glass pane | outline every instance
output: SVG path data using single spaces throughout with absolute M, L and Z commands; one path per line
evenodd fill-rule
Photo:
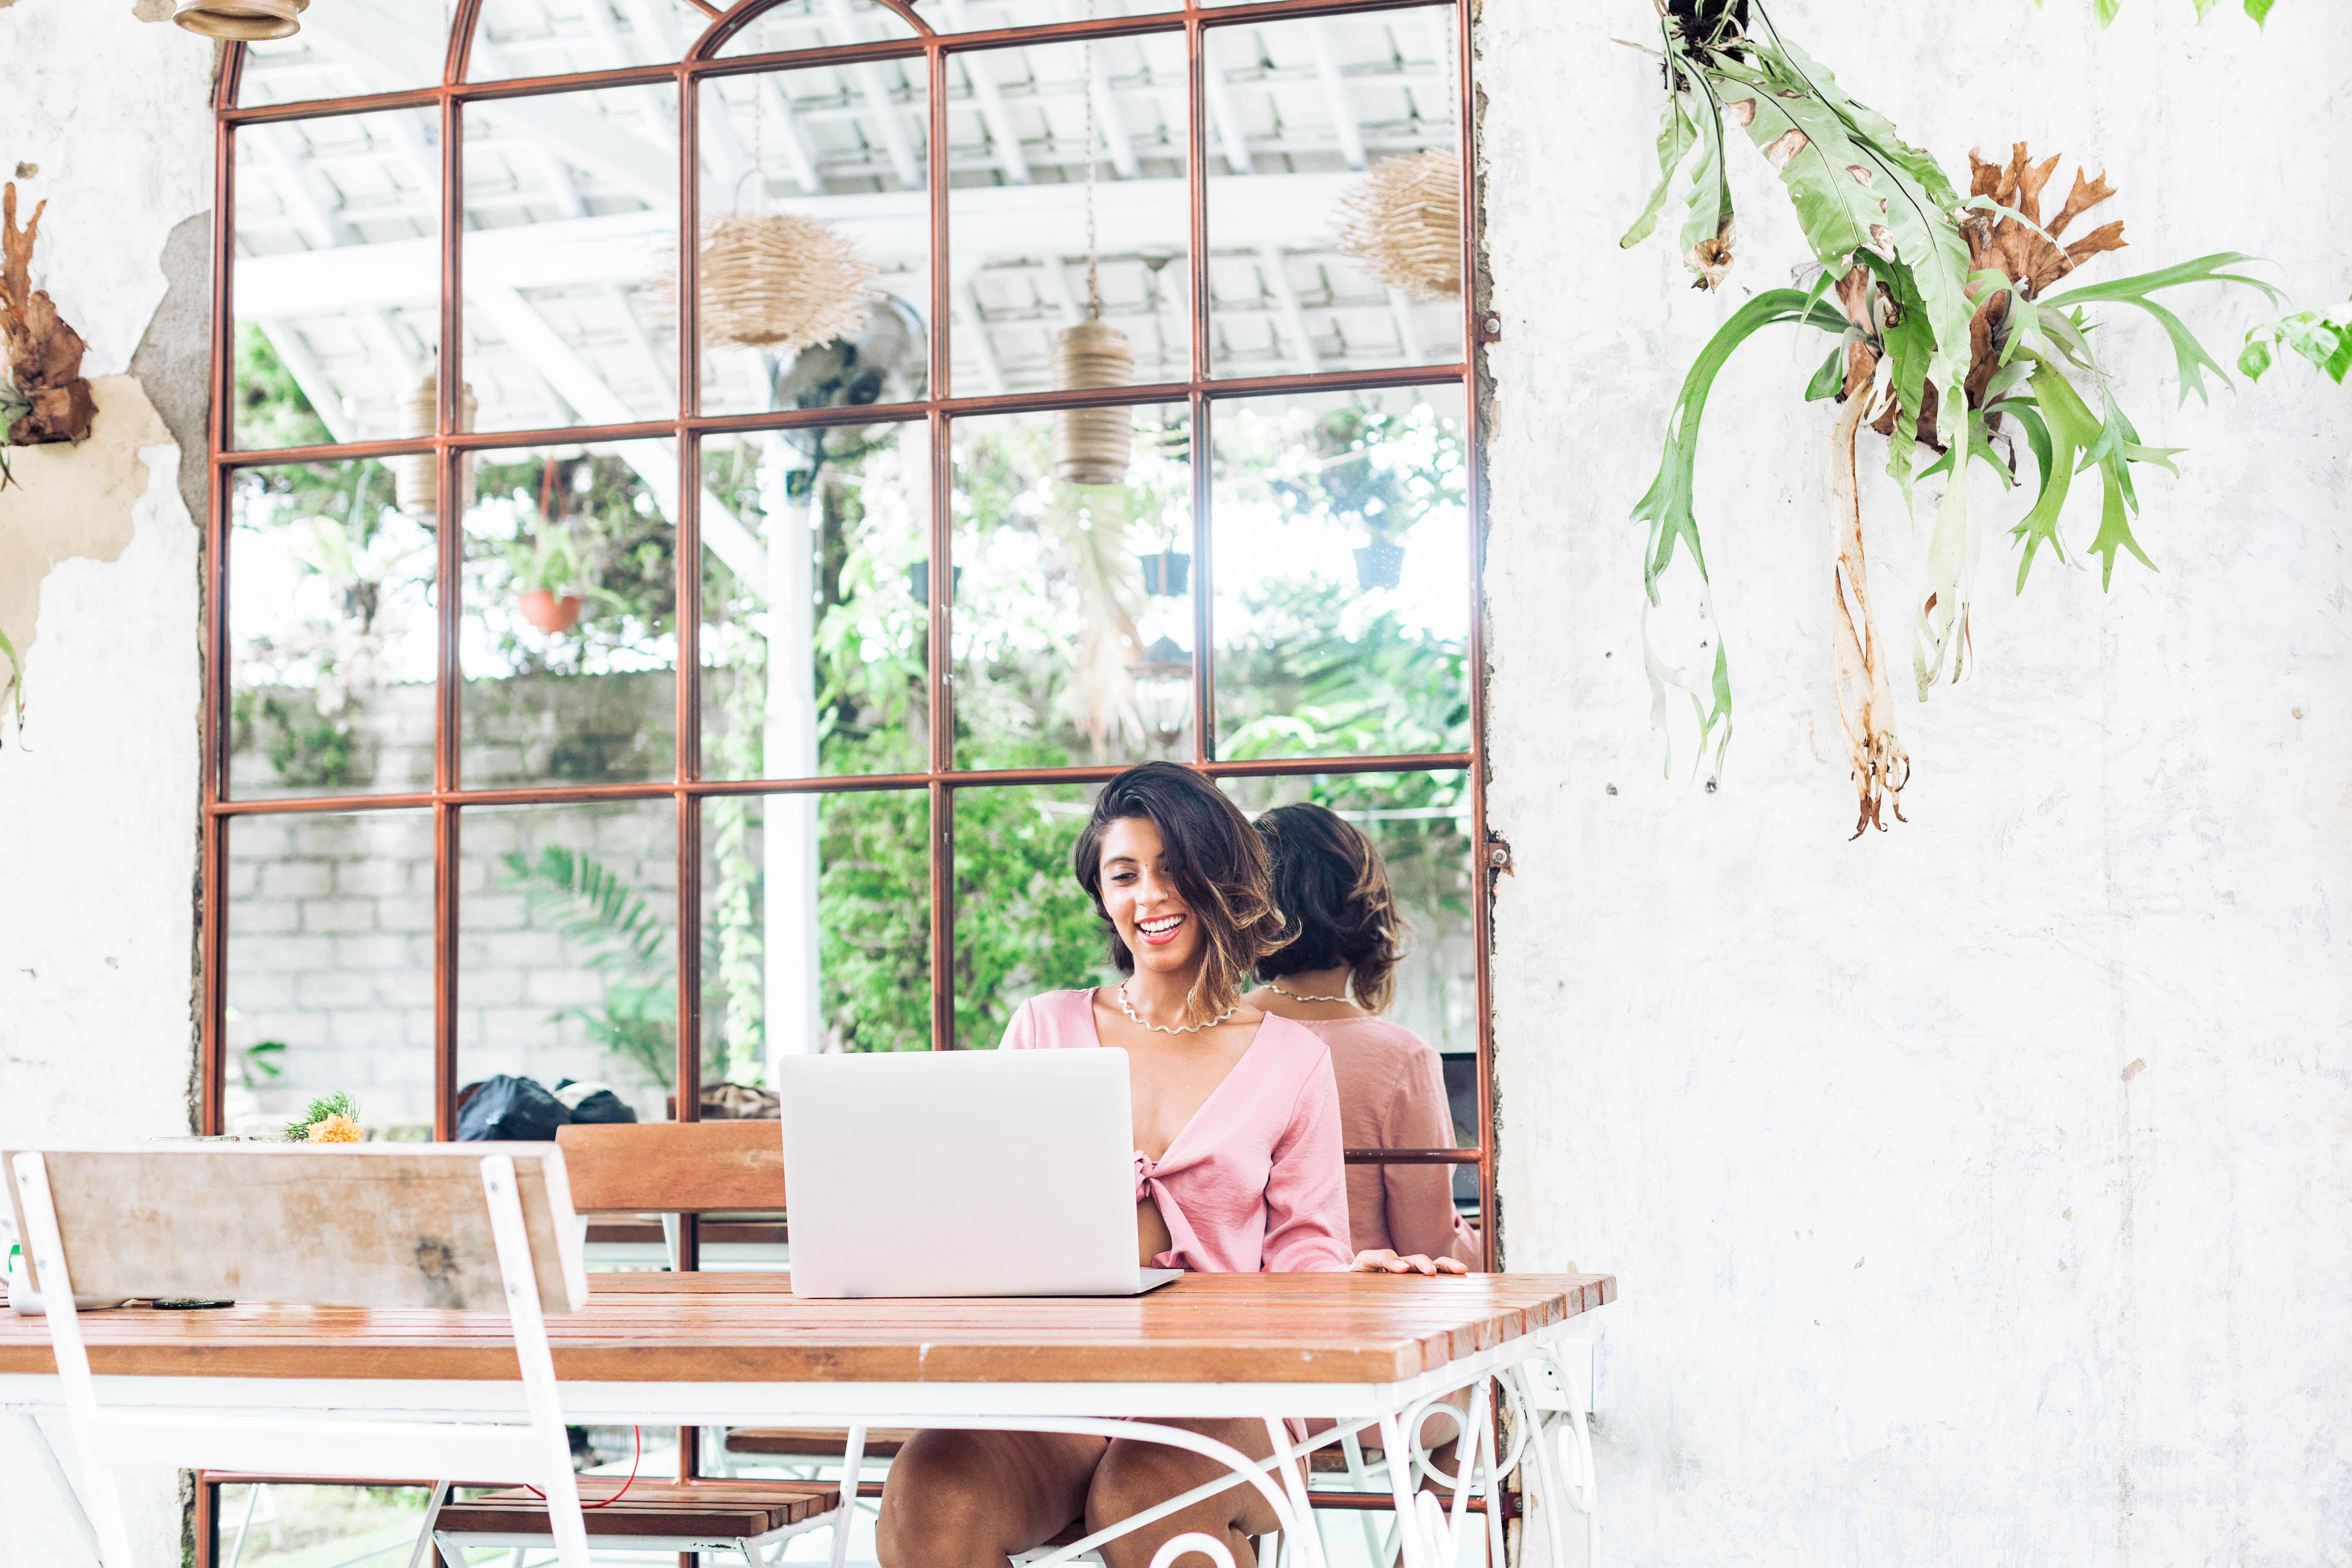
M 928 426 L 902 424 L 862 427 L 828 426 L 707 438 L 702 447 L 702 771 L 705 777 L 733 779 L 923 771 L 928 761 L 929 512 Z
M 463 237 L 466 377 L 478 405 L 476 428 L 494 431 L 673 418 L 677 405 L 674 261 L 677 217 L 677 114 L 675 85 L 660 84 L 474 102 L 465 107 L 465 200 L 469 228 Z
M 485 0 L 467 62 L 467 79 L 476 82 L 559 75 L 677 60 L 709 24 L 708 15 L 683 0 Z
M 432 787 L 436 678 L 436 526 L 430 485 L 420 495 L 413 458 L 245 468 L 232 476 L 228 582 L 230 794 L 241 798 L 398 793 Z
M 1191 523 L 1188 412 L 1181 404 L 1058 415 L 1045 412 L 961 419 L 954 422 L 954 765 L 972 769 L 1055 766 L 1192 755 Z M 1071 482 L 1066 474 L 1117 482 Z
M 1147 15 L 1183 9 L 1183 0 L 912 0 L 916 13 L 940 33 L 960 33 L 1053 24 L 1091 16 L 1098 18 Z
M 674 776 L 676 717 L 676 461 L 672 441 L 488 450 L 478 455 L 465 525 L 466 579 L 459 654 L 464 679 L 462 780 L 470 788 L 666 780 Z
M 1207 214 L 1212 251 L 1212 374 L 1299 374 L 1456 361 L 1462 356 L 1458 102 L 1453 8 L 1433 7 L 1213 28 L 1206 36 L 1212 157 Z
M 433 395 L 416 395 L 431 377 L 439 342 L 439 133 L 435 110 L 410 110 L 241 126 L 235 133 L 236 182 L 232 306 L 236 327 L 234 443 L 247 449 L 387 438 L 433 433 Z
M 780 0 L 730 37 L 718 51 L 718 58 L 737 58 L 847 44 L 913 38 L 919 36 L 899 15 L 873 0 Z
M 354 96 L 440 84 L 444 77 L 453 0 L 373 0 L 373 4 L 321 5 L 302 14 L 300 32 L 288 38 L 247 43 L 238 86 L 237 104 L 247 107 Z
M 956 1044 L 961 1048 L 995 1048 L 1019 1003 L 1042 992 L 1115 982 L 1105 926 L 1073 871 L 1073 853 L 1100 786 L 1073 784 L 1061 785 L 968 788 L 954 791 L 954 968 Z
M 917 58 L 706 79 L 699 111 L 706 184 L 700 268 L 703 413 L 728 413 L 910 402 L 925 395 L 929 370 L 928 96 L 924 60 Z
M 952 268 L 953 390 L 961 396 L 1057 386 L 1181 381 L 1189 365 L 1189 198 L 1185 176 L 1187 76 L 1182 36 L 1173 33 L 1081 43 L 1048 44 L 951 54 L 950 243 Z M 1105 353 L 1057 372 L 1055 352 L 1064 333 L 1091 318 L 1114 330 Z
M 1408 954 L 1396 969 L 1393 995 L 1383 1016 L 1417 1034 L 1444 1055 L 1475 1054 L 1477 1024 L 1472 899 L 1475 896 L 1475 835 L 1466 774 L 1458 769 L 1423 773 L 1294 775 L 1275 778 L 1223 780 L 1220 784 L 1252 818 L 1271 807 L 1304 801 L 1325 806 L 1366 834 L 1385 862 L 1398 904 L 1408 924 Z
M 398 1563 L 397 1546 L 414 1542 L 424 1522 L 430 1488 L 227 1483 L 217 1485 L 215 1510 L 219 1552 L 210 1560 L 244 1568 L 310 1568 L 320 1563 Z
M 432 1134 L 434 1073 L 434 834 L 428 810 L 237 816 L 227 820 L 227 857 L 224 1131 L 235 1135 L 277 1137 L 318 1097 L 347 1094 L 366 1137 L 428 1141 Z
M 468 809 L 462 816 L 459 878 L 457 1068 L 461 1089 L 500 1073 L 527 1078 L 559 1094 L 565 1079 L 607 1087 L 644 1121 L 670 1119 L 667 1097 L 676 1081 L 677 843 L 675 805 L 662 799 L 588 805 Z
M 1470 598 L 1462 395 L 1458 384 L 1219 402 L 1212 410 L 1218 755 L 1231 759 L 1316 754 L 1397 754 L 1467 750 L 1470 699 L 1465 676 Z
M 773 1083 L 772 1060 L 806 1052 L 919 1050 L 931 1047 L 928 792 L 915 790 L 709 798 L 702 806 L 703 892 L 702 1062 L 705 1082 Z

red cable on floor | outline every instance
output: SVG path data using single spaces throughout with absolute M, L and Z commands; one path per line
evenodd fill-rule
M 633 1426 L 633 1454 L 632 1469 L 623 1487 L 611 1497 L 594 1503 L 584 1503 L 581 1505 L 583 1511 L 607 1507 L 620 1500 L 630 1489 L 637 1476 L 642 1454 L 642 1429 Z M 524 1489 L 544 1502 L 546 1495 L 538 1489 L 526 1484 Z

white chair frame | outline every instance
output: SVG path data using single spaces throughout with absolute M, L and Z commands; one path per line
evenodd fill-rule
M 587 1544 L 513 1159 L 501 1153 L 482 1158 L 480 1169 L 529 1417 L 524 1425 L 257 1416 L 233 1409 L 111 1405 L 100 1403 L 80 1326 L 44 1157 L 37 1152 L 15 1155 L 14 1174 L 41 1285 L 68 1420 L 82 1461 L 82 1487 L 107 1568 L 133 1568 L 136 1562 L 113 1470 L 126 1466 L 227 1469 L 285 1475 L 417 1474 L 491 1477 L 540 1489 L 548 1498 L 553 1542 L 562 1568 L 589 1568 Z M 411 1566 L 421 1562 L 425 1537 L 421 1536 Z

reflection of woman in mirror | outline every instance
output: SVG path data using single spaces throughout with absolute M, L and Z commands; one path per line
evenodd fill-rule
M 1108 784 L 1076 847 L 1075 871 L 1107 924 L 1118 985 L 1047 993 L 1022 1004 L 1007 1028 L 1003 1048 L 1119 1048 L 1129 1059 L 1139 1263 L 1207 1272 L 1376 1271 L 1461 1272 L 1458 1261 L 1357 1257 L 1349 1247 L 1339 1098 L 1325 1045 L 1312 1030 L 1244 1001 L 1240 990 L 1252 967 L 1285 936 L 1284 919 L 1269 895 L 1267 856 L 1245 818 L 1210 782 L 1173 763 L 1146 763 Z M 886 1481 L 877 1542 L 884 1568 L 998 1568 L 1078 1519 L 1097 1529 L 1227 1473 L 1214 1460 L 1147 1441 L 1045 1433 L 931 1430 L 909 1439 Z M 1254 1487 L 1239 1484 L 1101 1548 L 1108 1568 L 1143 1568 L 1161 1542 L 1190 1530 L 1227 1541 L 1238 1564 L 1252 1563 L 1250 1539 L 1275 1530 L 1276 1517 Z M 1261 1459 L 1272 1451 L 1262 1420 L 1210 1418 L 1172 1421 Z
M 1290 924 L 1291 940 L 1255 965 L 1262 985 L 1245 999 L 1267 1014 L 1301 1023 L 1327 1042 L 1337 1080 L 1345 1142 L 1348 1148 L 1452 1148 L 1455 1142 L 1438 1053 L 1416 1034 L 1382 1017 L 1409 932 L 1381 857 L 1364 834 L 1320 805 L 1298 804 L 1268 810 L 1255 824 L 1270 856 L 1274 899 Z M 1474 1268 L 1480 1259 L 1478 1237 L 1454 1210 L 1452 1166 L 1433 1164 L 1356 1165 L 1347 1169 L 1349 1210 L 1353 1243 L 1368 1256 L 1383 1252 L 1453 1258 Z

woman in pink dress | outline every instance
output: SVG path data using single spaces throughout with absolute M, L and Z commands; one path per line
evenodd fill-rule
M 1261 984 L 1245 1001 L 1270 1015 L 1298 1022 L 1327 1042 L 1337 1082 L 1346 1148 L 1452 1148 L 1455 1141 L 1439 1054 L 1415 1033 L 1380 1016 L 1391 997 L 1395 967 L 1406 952 L 1409 927 L 1395 900 L 1384 862 L 1364 834 L 1323 806 L 1301 803 L 1267 811 L 1255 824 L 1270 854 L 1274 898 L 1291 925 L 1290 940 L 1255 965 Z M 1451 1165 L 1355 1165 L 1346 1171 L 1352 1243 L 1361 1251 L 1450 1257 L 1475 1269 L 1482 1259 L 1478 1236 L 1455 1215 Z
M 1246 1004 L 1240 992 L 1251 967 L 1286 938 L 1286 921 L 1270 897 L 1266 853 L 1246 819 L 1213 784 L 1187 768 L 1157 762 L 1129 770 L 1107 784 L 1076 850 L 1075 871 L 1106 923 L 1120 984 L 1034 996 L 1014 1013 L 1003 1048 L 1119 1048 L 1129 1057 L 1139 1263 L 1220 1272 L 1348 1270 L 1461 1272 L 1458 1261 L 1356 1255 L 1349 1243 L 1339 1100 L 1326 1046 L 1310 1029 Z M 910 1439 L 891 1468 L 882 1500 L 877 1545 L 883 1568 L 999 1568 L 1077 1519 L 1096 1530 L 1224 1474 L 1212 1460 L 1149 1442 L 1057 1434 L 929 1430 Z M 1160 1543 L 1189 1530 L 1226 1540 L 1242 1568 L 1251 1565 L 1250 1538 L 1275 1529 L 1276 1520 L 1255 1488 L 1241 1484 L 1103 1547 L 1108 1568 L 1144 1568 Z M 1176 1422 L 1260 1458 L 1271 1451 L 1263 1422 L 1203 1418 Z

